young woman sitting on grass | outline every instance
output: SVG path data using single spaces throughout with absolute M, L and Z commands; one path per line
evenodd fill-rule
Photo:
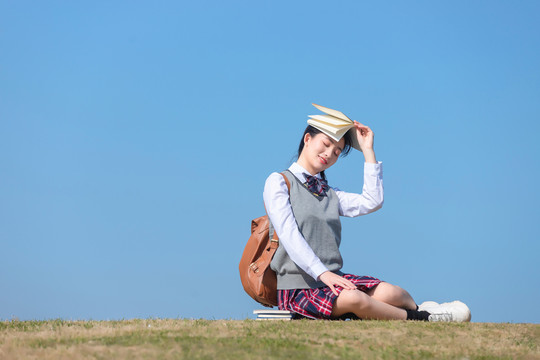
M 338 141 L 311 126 L 307 127 L 302 137 L 298 151 L 298 159 L 284 173 L 290 183 L 290 194 L 282 175 L 273 172 L 266 180 L 263 197 L 270 223 L 270 238 L 275 230 L 281 241 L 270 266 L 276 272 L 278 284 L 278 305 L 280 310 L 288 310 L 299 315 L 316 319 L 334 319 L 352 315 L 361 319 L 393 319 L 435 321 L 470 321 L 470 312 L 466 305 L 458 301 L 442 304 L 427 302 L 418 307 L 409 293 L 400 287 L 369 276 L 359 276 L 340 272 L 343 264 L 339 248 L 341 240 L 341 229 L 340 216 L 353 217 L 368 214 L 382 208 L 383 201 L 382 163 L 376 160 L 374 149 L 374 134 L 370 128 L 355 121 L 354 126 Z M 327 185 L 324 171 L 334 165 L 340 156 L 346 155 L 351 149 L 351 136 L 356 136 L 365 159 L 363 189 L 361 194 L 348 193 Z

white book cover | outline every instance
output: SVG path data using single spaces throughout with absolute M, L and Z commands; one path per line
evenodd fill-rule
M 254 309 L 253 314 L 260 315 L 291 315 L 291 312 L 286 310 L 278 310 L 266 309 L 263 309 L 259 310 L 255 310 Z

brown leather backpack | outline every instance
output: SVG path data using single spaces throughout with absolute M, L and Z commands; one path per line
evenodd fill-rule
M 246 245 L 241 259 L 239 264 L 240 278 L 245 291 L 255 300 L 265 306 L 270 307 L 277 306 L 277 278 L 275 273 L 270 267 L 270 263 L 279 245 L 279 241 L 275 230 L 272 239 L 269 238 L 269 220 L 267 214 L 251 221 L 251 235 Z M 290 185 L 289 181 L 285 175 L 281 173 L 285 180 L 288 189 L 290 192 Z

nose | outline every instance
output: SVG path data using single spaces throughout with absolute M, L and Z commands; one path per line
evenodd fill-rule
M 331 158 L 333 156 L 334 152 L 334 150 L 330 148 L 329 148 L 325 150 L 324 154 L 327 159 Z

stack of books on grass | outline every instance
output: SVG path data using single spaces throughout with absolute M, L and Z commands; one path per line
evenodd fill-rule
M 292 314 L 290 311 L 284 310 L 279 310 L 265 309 L 263 310 L 254 310 L 253 313 L 257 316 L 256 320 L 291 320 L 292 318 Z

